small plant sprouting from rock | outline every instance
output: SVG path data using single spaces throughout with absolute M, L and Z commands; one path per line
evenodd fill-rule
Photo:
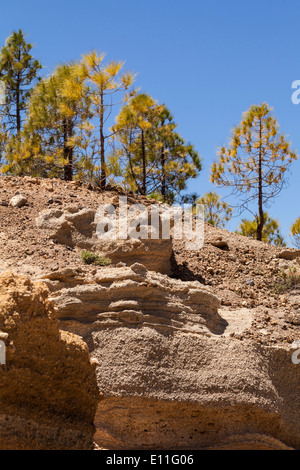
M 83 251 L 81 257 L 85 264 L 90 265 L 107 266 L 111 264 L 111 259 L 97 255 L 97 254 L 89 252 L 90 251 Z

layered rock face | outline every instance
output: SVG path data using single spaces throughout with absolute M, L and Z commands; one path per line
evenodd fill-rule
M 5 338 L 6 348 L 6 365 L 0 365 L 0 450 L 87 449 L 93 447 L 93 435 L 94 431 L 93 420 L 96 407 L 99 400 L 99 394 L 95 378 L 94 367 L 91 363 L 88 348 L 81 338 L 71 333 L 59 329 L 58 321 L 53 318 L 53 306 L 47 299 L 49 292 L 43 283 L 33 283 L 25 276 L 17 276 L 11 273 L 0 275 L 0 337 Z
M 80 335 L 88 345 L 96 368 L 97 383 L 105 398 L 99 402 L 95 420 L 96 431 L 95 440 L 101 448 L 118 449 L 177 449 L 216 448 L 279 449 L 300 447 L 300 411 L 297 399 L 300 392 L 300 368 L 291 362 L 291 353 L 288 347 L 264 347 L 250 340 L 241 341 L 230 336 L 232 317 L 219 310 L 219 302 L 209 289 L 196 282 L 182 282 L 157 273 L 147 271 L 143 265 L 135 264 L 129 268 L 104 268 L 91 275 L 75 270 L 48 274 L 44 280 L 52 292 L 51 297 L 56 306 L 56 315 L 63 329 Z
M 88 331 L 92 331 L 96 328 L 106 328 L 132 325 L 133 326 L 157 325 L 158 328 L 170 330 L 186 328 L 190 331 L 201 332 L 205 334 L 210 331 L 221 332 L 226 322 L 222 321 L 218 314 L 219 301 L 208 289 L 197 282 L 182 282 L 161 274 L 148 271 L 142 264 L 136 263 L 130 267 L 98 269 L 96 273 L 86 276 L 81 271 L 69 269 L 63 272 L 55 272 L 44 276 L 43 280 L 53 292 L 51 298 L 55 302 L 57 317 L 62 324 L 75 321 L 80 324 Z

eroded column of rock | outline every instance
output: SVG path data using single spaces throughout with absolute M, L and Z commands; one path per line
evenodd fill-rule
M 94 366 L 91 365 L 88 348 L 81 338 L 71 333 L 59 330 L 58 322 L 53 317 L 53 306 L 47 299 L 49 293 L 47 287 L 41 283 L 32 283 L 26 276 L 17 276 L 12 273 L 5 273 L 0 276 L 0 336 L 6 340 L 6 365 L 0 365 L 0 450 L 39 449 L 43 450 L 56 449 L 88 449 L 93 447 L 93 437 L 94 429 L 93 422 L 95 410 L 99 399 L 99 393 L 96 382 Z

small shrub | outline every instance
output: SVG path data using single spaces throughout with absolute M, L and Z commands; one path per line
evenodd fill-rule
M 88 251 L 83 251 L 81 257 L 85 264 L 90 265 L 107 266 L 111 264 L 111 260 L 109 258 L 103 257 L 100 256 L 94 253 L 92 253 Z
M 276 282 L 274 287 L 276 292 L 281 293 L 288 290 L 297 285 L 300 284 L 300 274 L 299 270 L 295 267 L 291 268 L 287 269 L 289 270 L 283 270 L 279 273 L 280 281 Z

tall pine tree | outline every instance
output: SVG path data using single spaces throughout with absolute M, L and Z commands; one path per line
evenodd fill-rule
M 219 160 L 213 164 L 211 178 L 212 182 L 219 186 L 230 187 L 243 199 L 240 205 L 241 209 L 248 208 L 253 202 L 257 204 L 257 212 L 256 217 L 257 221 L 256 238 L 261 241 L 263 237 L 263 231 L 266 221 L 265 207 L 278 195 L 287 182 L 286 173 L 292 163 L 297 157 L 295 152 L 290 149 L 290 145 L 284 135 L 279 132 L 279 126 L 276 118 L 271 115 L 271 108 L 264 102 L 263 104 L 251 106 L 248 111 L 243 114 L 240 124 L 235 127 L 228 147 L 222 147 L 219 152 Z
M 77 136 L 80 132 L 81 127 L 90 116 L 90 103 L 87 95 L 87 91 L 81 79 L 76 73 L 76 64 L 65 64 L 57 67 L 53 74 L 49 77 L 40 81 L 33 91 L 29 102 L 28 117 L 25 127 L 26 135 L 31 138 L 34 142 L 40 144 L 40 154 L 44 156 L 45 165 L 48 165 L 57 176 L 62 177 L 68 181 L 72 180 L 74 175 L 75 165 L 77 159 L 75 153 L 78 142 Z
M 84 55 L 78 68 L 78 72 L 82 79 L 89 89 L 88 94 L 91 104 L 91 109 L 94 119 L 98 121 L 98 125 L 94 127 L 98 131 L 99 143 L 100 177 L 100 188 L 105 190 L 107 181 L 106 147 L 110 138 L 113 133 L 107 131 L 106 127 L 114 106 L 127 102 L 129 98 L 134 92 L 130 88 L 134 80 L 134 75 L 130 72 L 121 72 L 125 63 L 118 61 L 114 61 L 104 64 L 105 53 L 99 54 L 93 50 L 91 53 Z
M 188 179 L 196 177 L 201 169 L 201 161 L 198 154 L 191 145 L 186 143 L 176 131 L 176 125 L 170 112 L 165 105 L 160 105 L 149 95 L 141 93 L 134 96 L 127 105 L 122 108 L 117 118 L 116 123 L 113 129 L 116 133 L 116 137 L 119 143 L 119 156 L 124 162 L 126 179 L 132 190 L 143 195 L 155 195 L 165 202 L 174 202 L 174 200 L 186 186 Z
M 7 38 L 5 46 L 2 48 L 0 56 L 0 80 L 5 84 L 5 106 L 0 108 L 4 118 L 5 128 L 12 134 L 20 135 L 24 119 L 24 114 L 27 108 L 27 104 L 33 84 L 37 77 L 38 72 L 42 67 L 39 61 L 33 58 L 31 54 L 32 45 L 25 40 L 22 30 L 17 31 L 19 32 L 14 32 Z

